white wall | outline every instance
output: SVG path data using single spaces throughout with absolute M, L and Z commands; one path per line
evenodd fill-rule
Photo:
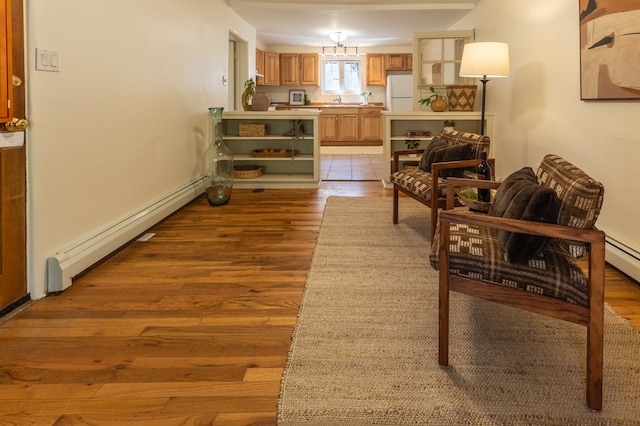
M 221 81 L 227 70 L 227 43 L 231 24 L 249 40 L 255 40 L 255 30 L 245 24 L 220 0 L 31 0 L 26 3 L 28 116 L 31 124 L 28 135 L 28 289 L 34 299 L 45 295 L 45 262 L 49 256 L 104 229 L 199 177 L 201 154 L 206 145 L 207 107 L 227 105 L 227 87 Z M 35 71 L 35 48 L 60 51 L 61 72 Z
M 640 134 L 637 130 L 637 121 L 640 116 L 640 101 L 580 101 L 580 71 L 578 2 L 566 0 L 544 0 L 533 2 L 505 0 L 483 0 L 468 19 L 459 23 L 460 28 L 476 28 L 476 41 L 503 41 L 510 45 L 511 77 L 489 81 L 487 91 L 487 110 L 495 112 L 496 122 L 495 152 L 498 176 L 504 176 L 526 165 L 535 167 L 546 153 L 562 155 L 605 185 L 605 202 L 597 226 L 610 236 L 640 251 L 640 229 L 637 225 L 637 218 L 640 212 L 640 197 L 635 196 L 629 184 L 636 181 L 640 163 Z

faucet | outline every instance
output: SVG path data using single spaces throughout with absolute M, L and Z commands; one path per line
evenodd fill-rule
M 337 102 L 339 102 L 337 103 L 341 105 L 342 103 L 342 99 L 340 95 L 339 94 L 338 98 L 332 100 Z

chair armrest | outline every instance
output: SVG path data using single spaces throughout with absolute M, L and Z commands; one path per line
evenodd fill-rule
M 399 157 L 400 155 L 419 154 L 420 154 L 424 153 L 425 149 L 413 149 L 411 150 L 406 150 L 394 151 L 393 154 L 393 158 L 391 172 L 392 174 L 398 171 L 399 169 L 399 162 L 400 164 Z M 419 157 L 418 160 L 419 162 Z
M 605 238 L 605 233 L 595 228 L 579 228 L 561 225 L 517 219 L 513 219 L 491 216 L 484 214 L 478 214 L 449 210 L 445 211 L 443 210 L 440 214 L 441 227 L 447 226 L 443 224 L 458 223 L 472 225 L 489 228 L 522 233 L 583 242 L 590 244 L 601 244 L 604 248 Z

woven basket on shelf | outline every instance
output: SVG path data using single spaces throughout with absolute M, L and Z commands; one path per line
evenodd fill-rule
M 234 167 L 234 178 L 239 179 L 248 179 L 260 177 L 264 171 L 264 167 L 255 165 L 239 165 Z
M 239 136 L 244 137 L 261 137 L 267 135 L 267 131 L 266 124 L 239 124 Z

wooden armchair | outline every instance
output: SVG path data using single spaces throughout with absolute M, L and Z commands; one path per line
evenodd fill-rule
M 453 291 L 587 326 L 586 371 L 586 400 L 589 407 L 596 410 L 602 410 L 605 234 L 594 227 L 602 202 L 604 189 L 602 185 L 568 162 L 557 156 L 549 155 L 542 162 L 536 174 L 541 186 L 552 187 L 557 192 L 559 209 L 557 223 L 543 223 L 453 210 L 455 188 L 463 186 L 498 188 L 500 182 L 449 178 L 446 189 L 447 203 L 439 218 L 439 227 L 434 240 L 430 262 L 439 272 L 439 364 L 446 366 L 449 361 L 449 292 Z M 522 264 L 509 262 L 498 237 L 500 230 L 526 235 L 549 237 L 540 253 Z M 586 250 L 589 254 L 587 275 L 574 261 L 575 254 L 583 254 Z M 493 250 L 494 256 L 485 255 Z
M 481 162 L 480 157 L 482 152 L 490 150 L 490 137 L 471 133 L 443 130 L 438 137 L 449 145 L 472 144 L 472 159 L 451 161 L 434 162 L 431 167 L 430 172 L 420 169 L 400 170 L 400 156 L 411 154 L 423 155 L 425 149 L 394 151 L 390 180 L 393 184 L 393 223 L 398 224 L 399 213 L 398 209 L 399 201 L 399 191 L 423 204 L 431 209 L 431 238 L 435 232 L 438 214 L 438 209 L 442 209 L 445 205 L 446 200 L 444 194 L 446 180 L 440 176 L 453 169 L 473 168 Z M 495 159 L 489 159 L 488 161 L 495 173 Z M 438 178 L 432 179 L 432 175 Z

